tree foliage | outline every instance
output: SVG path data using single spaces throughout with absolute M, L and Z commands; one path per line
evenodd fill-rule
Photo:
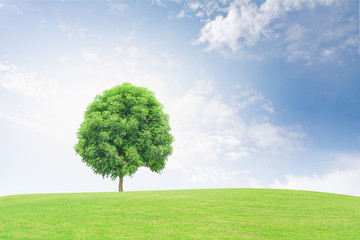
M 131 176 L 142 166 L 148 167 L 151 171 L 159 173 L 164 169 L 168 157 L 172 152 L 172 147 L 173 137 L 170 133 L 169 116 L 163 112 L 163 105 L 157 101 L 153 92 L 145 88 L 133 86 L 129 83 L 124 83 L 105 91 L 101 95 L 97 95 L 94 100 L 88 107 L 84 115 L 84 119 L 77 134 L 78 142 L 75 146 L 75 151 L 82 157 L 82 161 L 92 168 L 95 174 L 100 174 L 104 177 L 109 177 L 114 181 L 118 176 L 121 180 L 125 176 Z

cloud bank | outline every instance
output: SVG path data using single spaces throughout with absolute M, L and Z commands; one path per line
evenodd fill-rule
M 211 15 L 207 18 L 206 24 L 202 28 L 198 37 L 193 43 L 196 45 L 206 45 L 205 51 L 218 51 L 226 55 L 238 53 L 246 54 L 240 50 L 250 48 L 254 49 L 255 46 L 265 46 L 271 43 L 274 49 L 266 54 L 284 57 L 288 62 L 303 61 L 309 64 L 315 63 L 332 62 L 336 62 L 342 65 L 341 55 L 345 54 L 352 49 L 358 50 L 358 21 L 355 15 L 349 18 L 345 16 L 344 12 L 335 11 L 340 2 L 335 0 L 299 0 L 289 1 L 267 0 L 261 4 L 255 1 L 247 0 L 238 0 L 230 2 L 229 6 L 225 8 L 214 7 L 215 17 Z M 326 8 L 327 13 L 313 19 L 317 22 L 308 22 L 301 18 L 296 18 L 295 22 L 289 21 L 288 15 L 292 13 L 300 13 L 304 15 L 315 10 L 317 8 Z M 199 12 L 202 8 L 200 3 L 194 2 L 190 4 L 190 9 Z M 267 53 L 258 53 L 259 55 L 263 56 Z M 326 21 L 322 24 L 316 21 Z
M 321 174 L 303 175 L 297 175 L 289 174 L 285 175 L 285 179 L 281 181 L 277 179 L 274 182 L 270 187 L 274 188 L 287 189 L 295 189 L 317 191 L 351 195 L 360 197 L 360 187 L 358 183 L 360 182 L 360 155 L 356 154 L 350 155 L 348 154 L 344 155 L 345 154 L 338 156 L 336 162 L 338 166 L 333 168 L 333 169 Z

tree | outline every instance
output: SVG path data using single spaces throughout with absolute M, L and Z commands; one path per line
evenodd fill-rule
M 153 172 L 161 173 L 165 166 L 168 157 L 172 152 L 172 143 L 174 139 L 170 132 L 169 116 L 163 112 L 163 105 L 156 100 L 154 92 L 150 91 L 146 88 L 134 86 L 129 83 L 125 83 L 104 91 L 102 95 L 97 95 L 94 100 L 87 108 L 84 115 L 84 119 L 77 133 L 78 141 L 74 148 L 77 153 L 82 157 L 82 161 L 86 163 L 96 174 L 100 174 L 104 177 L 110 177 L 113 181 L 119 176 L 119 192 L 123 190 L 123 180 L 124 176 L 131 176 L 142 166 L 148 167 Z

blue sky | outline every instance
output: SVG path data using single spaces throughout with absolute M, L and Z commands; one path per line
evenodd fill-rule
M 253 187 L 301 189 L 347 194 L 360 196 L 360 81 L 359 1 L 313 0 L 280 1 L 276 0 L 256 1 L 245 0 L 233 1 L 161 1 L 0 1 L 0 195 L 47 192 L 73 192 L 116 191 L 118 183 L 94 174 L 75 153 L 76 133 L 87 105 L 101 92 L 123 82 L 127 82 L 146 87 L 155 92 L 169 114 L 174 140 L 174 152 L 161 176 L 142 168 L 131 178 L 124 178 L 125 191 L 192 188 Z

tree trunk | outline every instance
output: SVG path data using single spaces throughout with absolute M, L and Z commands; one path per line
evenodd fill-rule
M 119 192 L 123 192 L 123 177 L 120 177 L 119 181 L 119 185 L 118 190 Z

